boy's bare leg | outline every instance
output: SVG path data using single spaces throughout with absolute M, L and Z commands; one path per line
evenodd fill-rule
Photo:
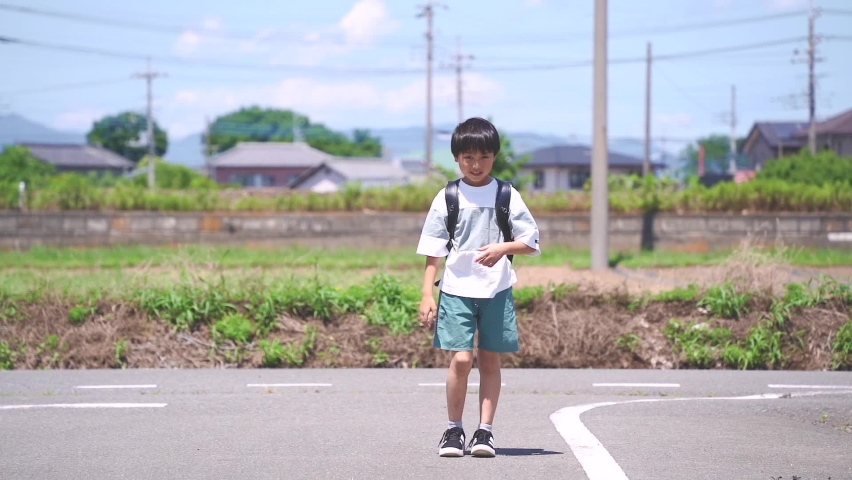
M 501 389 L 501 375 L 499 354 L 497 353 L 479 349 L 477 353 L 477 358 L 480 375 L 480 387 L 479 391 L 480 409 L 480 423 L 491 425 L 494 418 Z
M 447 376 L 446 387 L 448 418 L 450 422 L 458 422 L 462 421 L 463 411 L 467 389 L 468 377 L 472 367 L 473 361 L 473 353 L 470 351 L 460 351 L 454 353 Z

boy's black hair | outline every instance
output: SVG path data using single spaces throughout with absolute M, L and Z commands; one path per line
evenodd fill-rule
M 500 138 L 497 130 L 492 123 L 487 120 L 477 117 L 473 117 L 458 125 L 453 132 L 451 140 L 451 150 L 454 157 L 469 152 L 491 153 L 496 156 L 500 150 Z

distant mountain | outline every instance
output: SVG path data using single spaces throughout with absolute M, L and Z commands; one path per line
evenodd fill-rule
M 66 132 L 53 129 L 31 121 L 17 114 L 11 114 L 7 115 L 0 115 L 0 146 L 4 146 L 19 143 L 72 143 L 77 144 L 85 142 L 85 135 L 81 133 Z
M 191 167 L 196 167 L 203 166 L 205 162 L 203 156 L 202 137 L 202 133 L 196 133 L 180 139 L 174 140 L 170 139 L 168 149 L 164 157 L 166 161 Z
M 0 146 L 18 142 L 37 143 L 85 143 L 85 134 L 56 130 L 29 120 L 17 114 L 10 115 L 0 115 Z M 386 155 L 392 157 L 419 158 L 423 156 L 425 129 L 419 126 L 371 129 L 373 135 L 379 137 L 386 148 Z M 204 166 L 204 158 L 202 154 L 201 132 L 178 139 L 171 139 L 165 158 L 169 162 L 195 167 Z M 569 143 L 586 143 L 576 139 L 552 135 L 527 132 L 507 132 L 516 154 L 524 154 L 540 148 Z M 454 169 L 454 161 L 451 154 L 449 138 L 454 124 L 439 124 L 434 127 L 435 137 L 433 144 L 433 160 L 437 164 Z M 642 141 L 617 139 L 610 142 L 609 147 L 612 151 L 641 158 L 644 154 L 644 145 Z M 652 145 L 652 158 L 659 161 L 674 163 L 673 155 L 662 150 L 659 145 Z

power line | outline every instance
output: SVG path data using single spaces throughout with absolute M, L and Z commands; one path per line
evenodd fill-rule
M 843 15 L 848 15 L 852 16 L 852 10 L 845 9 L 827 8 L 819 8 L 822 13 L 830 14 Z
M 3 94 L 11 96 L 34 94 L 82 88 L 87 88 L 101 86 L 105 85 L 122 83 L 130 81 L 130 77 L 124 78 L 112 79 L 84 82 L 62 84 L 37 88 L 26 89 L 14 91 L 6 92 Z
M 808 10 L 796 10 L 796 11 L 767 15 L 744 17 L 713 21 L 688 23 L 676 25 L 662 25 L 621 30 L 616 30 L 608 35 L 609 39 L 687 32 L 699 30 L 756 23 L 781 19 L 799 17 L 807 14 Z M 507 45 L 561 43 L 571 41 L 591 39 L 592 32 L 579 32 L 566 36 L 559 36 L 547 35 L 535 37 L 524 36 L 504 42 L 495 42 L 493 38 L 482 38 L 482 45 L 473 43 L 477 46 L 503 46 Z
M 127 60 L 151 60 L 161 63 L 200 67 L 205 67 L 253 71 L 273 72 L 278 71 L 297 71 L 309 73 L 389 75 L 423 74 L 423 68 L 357 68 L 290 65 L 267 65 L 221 62 L 185 59 L 176 57 L 156 57 L 135 53 L 106 50 L 94 48 L 29 40 L 0 36 L 0 44 L 6 44 L 94 55 Z M 660 55 L 655 56 L 655 61 L 663 61 L 678 60 L 745 51 L 790 44 L 806 41 L 807 37 L 802 36 L 771 41 Z M 579 60 L 571 62 L 521 65 L 497 65 L 475 67 L 479 71 L 501 72 L 547 70 L 557 70 L 588 67 L 592 65 L 592 60 Z M 625 57 L 609 59 L 609 65 L 639 63 L 645 63 L 645 57 Z
M 338 74 L 401 74 L 422 73 L 421 69 L 395 69 L 383 68 L 361 69 L 334 68 L 313 66 L 287 65 L 272 65 L 242 64 L 223 62 L 200 61 L 175 57 L 155 57 L 141 54 L 115 51 L 86 47 L 58 44 L 0 36 L 0 44 L 4 43 L 38 48 L 102 56 L 128 60 L 145 60 L 149 58 L 158 62 L 190 66 L 197 66 L 219 68 L 242 69 L 256 71 L 288 71 L 296 70 L 306 72 L 324 72 Z

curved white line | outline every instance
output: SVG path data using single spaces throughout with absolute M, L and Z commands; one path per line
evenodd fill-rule
M 588 429 L 580 419 L 580 415 L 590 410 L 601 407 L 624 404 L 662 402 L 705 400 L 758 400 L 783 398 L 785 394 L 763 394 L 737 397 L 670 398 L 662 399 L 644 399 L 616 402 L 606 402 L 567 407 L 560 410 L 550 415 L 550 419 L 560 434 L 566 442 L 583 468 L 589 480 L 629 480 L 622 469 L 597 438 Z

